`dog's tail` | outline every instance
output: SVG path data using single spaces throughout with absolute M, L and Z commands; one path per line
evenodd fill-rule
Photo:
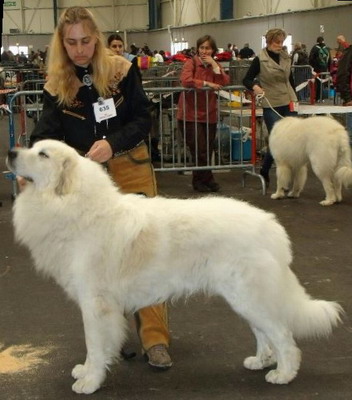
M 340 143 L 338 162 L 337 168 L 335 174 L 335 179 L 346 188 L 352 185 L 352 172 L 351 153 L 351 149 L 349 143 L 348 135 L 346 133 Z
M 294 274 L 290 271 L 295 282 L 291 281 L 296 288 L 293 291 L 293 298 L 288 299 L 289 303 L 287 306 L 288 308 L 286 317 L 291 330 L 296 338 L 304 338 L 328 336 L 331 334 L 333 328 L 342 322 L 341 317 L 344 312 L 342 308 L 337 302 L 312 299 L 305 291 Z
M 336 170 L 335 177 L 340 184 L 341 184 L 346 188 L 352 185 L 352 167 L 350 166 L 343 166 Z

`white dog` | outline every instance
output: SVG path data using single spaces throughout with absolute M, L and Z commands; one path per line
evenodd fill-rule
M 331 205 L 342 200 L 342 185 L 347 186 L 352 184 L 351 150 L 350 150 L 348 134 L 343 126 L 333 118 L 325 116 L 318 116 L 309 118 L 291 117 L 286 117 L 276 123 L 269 137 L 269 146 L 277 167 L 277 188 L 275 193 L 271 195 L 271 199 L 279 199 L 285 197 L 286 192 L 288 197 L 298 198 L 305 185 L 307 174 L 307 166 L 310 161 L 313 171 L 322 183 L 327 197 L 319 203 L 324 206 Z
M 37 269 L 53 277 L 78 304 L 83 315 L 87 352 L 86 363 L 74 367 L 72 374 L 76 381 L 72 387 L 75 392 L 88 394 L 97 390 L 104 381 L 107 367 L 119 353 L 126 334 L 125 314 L 146 306 L 200 291 L 223 296 L 234 310 L 247 320 L 257 340 L 257 354 L 244 360 L 245 367 L 252 370 L 262 369 L 277 363 L 277 368 L 269 371 L 265 377 L 268 382 L 285 385 L 296 376 L 300 363 L 300 352 L 293 337 L 328 335 L 339 321 L 342 309 L 337 303 L 310 299 L 290 268 L 291 256 L 290 241 L 284 229 L 271 214 L 243 202 L 219 197 L 184 200 L 121 194 L 100 165 L 78 155 L 74 149 L 58 141 L 44 140 L 36 143 L 31 149 L 14 149 L 9 152 L 7 164 L 14 173 L 29 180 L 16 200 L 14 208 L 14 221 L 16 237 L 30 249 Z

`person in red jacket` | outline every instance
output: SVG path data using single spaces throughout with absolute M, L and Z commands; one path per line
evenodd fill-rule
M 194 162 L 196 166 L 205 166 L 210 165 L 210 161 L 216 134 L 217 124 L 217 100 L 215 91 L 220 89 L 225 85 L 229 84 L 230 79 L 220 65 L 214 59 L 217 49 L 215 40 L 209 35 L 205 35 L 197 40 L 197 54 L 185 63 L 180 78 L 183 87 L 197 89 L 181 93 L 179 98 L 177 118 L 180 131 L 184 134 Z M 206 170 L 194 170 L 192 182 L 194 190 L 201 192 L 216 192 L 220 189 L 219 184 L 215 182 L 211 169 Z M 210 90 L 203 90 L 203 88 L 210 88 Z

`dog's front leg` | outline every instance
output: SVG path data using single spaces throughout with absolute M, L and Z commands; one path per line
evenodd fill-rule
M 92 393 L 99 389 L 104 381 L 106 376 L 106 368 L 112 363 L 122 347 L 125 334 L 126 321 L 121 310 L 112 299 L 105 296 L 92 296 L 89 300 L 85 295 L 85 300 L 80 304 L 83 318 L 86 344 L 87 350 L 87 357 L 84 365 L 76 365 L 72 371 L 72 375 L 77 381 L 73 384 L 72 388 L 74 392 L 88 394 Z

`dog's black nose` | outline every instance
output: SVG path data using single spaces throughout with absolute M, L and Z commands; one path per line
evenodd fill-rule
M 11 160 L 15 159 L 17 156 L 17 151 L 15 150 L 9 150 L 8 153 L 8 159 Z

